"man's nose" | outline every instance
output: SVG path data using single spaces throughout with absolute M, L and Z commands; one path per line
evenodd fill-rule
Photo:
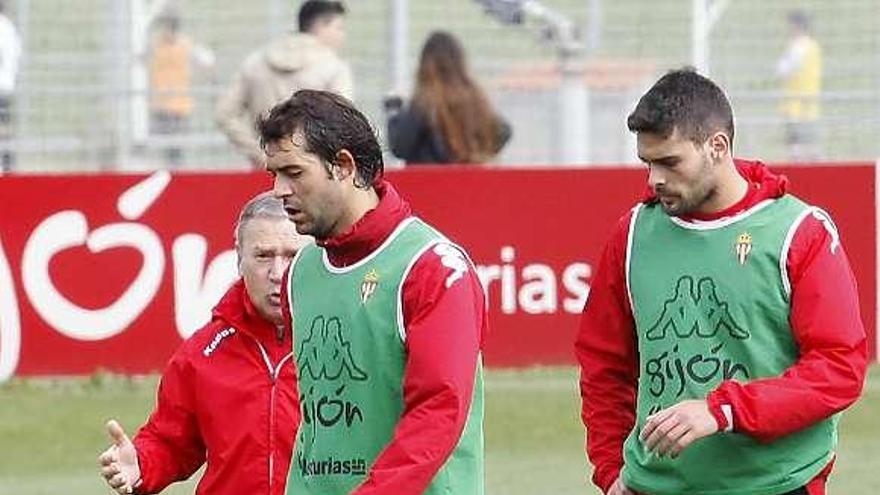
M 656 166 L 652 165 L 648 165 L 648 169 L 649 173 L 648 178 L 648 183 L 651 187 L 656 189 L 657 186 L 665 184 L 665 177 L 661 167 Z
M 289 264 L 289 260 L 285 257 L 281 256 L 277 256 L 273 258 L 272 264 L 270 268 L 269 275 L 270 280 L 274 283 L 280 283 L 283 277 L 284 273 L 286 269 Z
M 280 176 L 276 176 L 273 181 L 273 187 L 272 192 L 275 198 L 281 199 L 291 194 L 290 188 Z

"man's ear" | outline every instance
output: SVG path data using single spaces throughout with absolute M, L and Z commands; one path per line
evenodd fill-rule
M 335 156 L 334 178 L 337 179 L 344 179 L 349 177 L 353 177 L 356 173 L 356 164 L 354 156 L 346 149 L 342 149 Z
M 732 152 L 730 138 L 725 132 L 718 131 L 709 136 L 708 144 L 712 159 L 717 161 L 729 156 Z

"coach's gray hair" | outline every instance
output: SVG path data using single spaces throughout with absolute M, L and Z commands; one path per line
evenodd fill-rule
M 236 250 L 240 258 L 240 253 L 242 233 L 246 224 L 253 219 L 258 218 L 284 220 L 289 220 L 288 216 L 284 210 L 282 201 L 274 196 L 271 192 L 264 192 L 254 197 L 245 204 L 239 216 L 234 232 L 235 246 Z

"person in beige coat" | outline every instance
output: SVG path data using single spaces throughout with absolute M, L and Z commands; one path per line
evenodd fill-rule
M 343 19 L 346 9 L 339 1 L 308 0 L 301 7 L 299 13 L 299 32 L 286 34 L 252 53 L 247 57 L 230 85 L 218 101 L 215 116 L 218 126 L 236 148 L 246 155 L 254 168 L 263 168 L 265 158 L 257 138 L 254 125 L 258 117 L 299 89 L 314 89 L 335 92 L 349 99 L 353 98 L 353 79 L 350 67 L 336 54 L 346 40 Z

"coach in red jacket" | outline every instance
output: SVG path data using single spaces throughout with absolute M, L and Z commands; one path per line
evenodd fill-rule
M 116 421 L 110 421 L 107 427 L 114 444 L 99 457 L 101 474 L 118 493 L 157 493 L 173 482 L 187 479 L 204 464 L 208 466 L 197 488 L 196 494 L 224 495 L 259 494 L 275 495 L 284 493 L 299 413 L 290 329 L 283 325 L 280 304 L 280 281 L 293 256 L 310 238 L 298 235 L 282 207 L 281 201 L 263 193 L 250 201 L 242 211 L 236 231 L 236 245 L 242 279 L 231 288 L 214 309 L 212 320 L 183 343 L 171 359 L 162 377 L 156 409 L 131 442 Z

